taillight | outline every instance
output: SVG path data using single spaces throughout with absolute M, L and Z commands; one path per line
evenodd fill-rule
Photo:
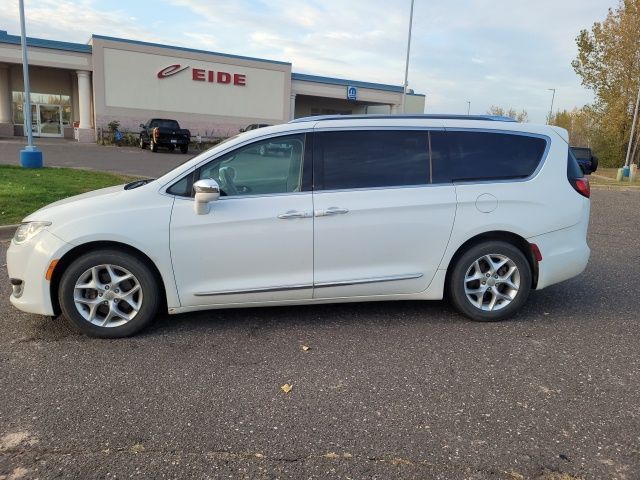
M 568 148 L 567 169 L 567 178 L 572 187 L 580 194 L 587 198 L 590 198 L 590 187 L 588 179 L 584 175 L 575 157 L 570 148 Z
M 585 197 L 590 199 L 590 187 L 589 180 L 585 177 L 581 178 L 577 178 L 573 180 L 573 186 L 576 191 Z

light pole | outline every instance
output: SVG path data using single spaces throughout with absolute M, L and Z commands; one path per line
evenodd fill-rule
M 630 135 L 625 162 L 625 167 L 630 166 L 631 158 L 630 154 L 635 132 L 635 127 L 638 114 L 638 110 L 640 105 L 640 84 L 639 88 L 635 106 Z
M 409 61 L 410 53 L 411 37 L 413 17 L 414 4 L 414 0 L 411 0 L 410 14 L 409 19 L 409 28 L 408 33 L 407 48 L 405 69 L 405 73 L 403 89 L 402 102 L 402 113 L 405 113 L 406 97 L 408 85 L 408 77 Z
M 556 90 L 555 88 L 549 88 L 548 90 L 553 92 L 552 95 L 551 104 L 547 124 L 550 124 L 552 119 L 553 106 Z
M 467 116 L 471 115 L 470 114 L 470 109 L 471 101 L 467 100 L 468 107 L 467 110 Z
M 43 159 L 42 152 L 37 149 L 33 144 L 32 120 L 32 116 L 30 94 L 30 88 L 27 53 L 27 44 L 25 23 L 24 4 L 24 0 L 20 0 L 19 2 L 21 33 L 21 41 L 23 69 L 24 97 L 23 115 L 25 123 L 24 127 L 27 131 L 28 144 L 24 149 L 20 151 L 20 166 L 27 168 L 39 168 L 43 166 Z

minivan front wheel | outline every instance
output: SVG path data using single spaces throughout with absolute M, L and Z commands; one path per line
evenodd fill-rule
M 487 241 L 472 247 L 458 259 L 449 277 L 448 292 L 453 304 L 461 313 L 476 321 L 497 321 L 508 317 L 520 309 L 525 302 L 530 292 L 532 279 L 531 267 L 523 253 L 514 245 L 500 241 Z
M 62 275 L 59 291 L 59 301 L 64 316 L 80 331 L 90 336 L 105 338 L 117 338 L 132 335 L 148 325 L 157 313 L 159 302 L 157 281 L 147 265 L 136 257 L 127 253 L 115 250 L 88 252 L 75 260 Z

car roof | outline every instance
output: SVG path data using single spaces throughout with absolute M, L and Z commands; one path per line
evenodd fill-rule
M 516 122 L 516 120 L 510 117 L 491 115 L 470 115 L 448 114 L 410 114 L 390 115 L 367 114 L 363 115 L 326 115 L 305 117 L 292 120 L 288 123 L 315 122 L 338 120 L 359 120 L 357 119 L 370 120 L 390 119 L 399 120 L 414 120 L 418 119 L 431 120 L 476 120 L 489 121 L 512 122 Z

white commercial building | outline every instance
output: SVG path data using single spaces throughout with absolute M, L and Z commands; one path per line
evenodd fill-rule
M 95 141 L 97 128 L 104 128 L 113 120 L 119 121 L 123 130 L 138 131 L 138 125 L 153 117 L 177 119 L 182 127 L 202 136 L 228 136 L 237 133 L 240 128 L 253 123 L 274 124 L 309 115 L 336 114 L 401 113 L 403 87 L 398 86 L 293 73 L 291 63 L 254 58 L 103 36 L 93 35 L 88 44 L 81 44 L 33 38 L 28 38 L 32 110 L 32 126 L 34 135 L 73 138 L 82 141 Z M 0 30 L 0 137 L 24 135 L 24 90 L 22 76 L 20 37 Z M 404 111 L 408 113 L 424 113 L 425 96 L 411 92 L 407 95 Z

